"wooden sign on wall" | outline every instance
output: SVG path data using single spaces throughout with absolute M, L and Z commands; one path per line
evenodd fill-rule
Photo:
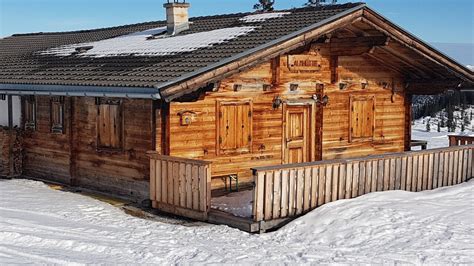
M 321 63 L 320 56 L 312 55 L 288 55 L 288 67 L 290 71 L 292 71 L 319 72 L 321 68 Z

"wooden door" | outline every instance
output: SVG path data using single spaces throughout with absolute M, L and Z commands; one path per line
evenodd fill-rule
M 285 124 L 284 122 L 283 158 L 283 163 L 299 163 L 311 161 L 311 119 L 312 114 L 310 105 L 304 105 L 294 106 L 288 105 L 284 108 Z

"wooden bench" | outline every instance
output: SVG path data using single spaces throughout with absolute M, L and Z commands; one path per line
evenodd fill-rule
M 419 140 L 411 140 L 410 147 L 411 145 L 411 148 L 419 146 L 421 146 L 422 151 L 427 149 L 427 147 L 428 142 L 427 141 Z
M 231 192 L 235 192 L 239 191 L 239 183 L 238 174 L 228 174 L 226 175 L 214 176 L 210 179 L 219 179 L 223 181 L 224 183 L 224 187 L 225 191 Z M 233 187 L 233 180 L 235 184 L 235 190 Z M 229 183 L 229 187 L 228 185 Z

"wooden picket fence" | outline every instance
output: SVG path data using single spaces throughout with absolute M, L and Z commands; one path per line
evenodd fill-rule
M 458 184 L 472 178 L 474 170 L 473 157 L 474 144 L 438 149 L 390 154 L 354 159 L 325 161 L 254 168 L 255 188 L 254 192 L 253 217 L 255 222 L 269 221 L 299 216 L 321 205 L 341 199 L 348 199 L 360 196 L 371 192 L 393 190 L 420 191 Z
M 155 152 L 148 153 L 150 160 L 150 197 L 153 208 L 169 213 L 204 221 L 207 220 L 210 208 L 211 196 L 211 162 L 160 155 Z

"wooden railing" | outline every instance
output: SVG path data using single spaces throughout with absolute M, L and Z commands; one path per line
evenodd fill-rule
M 474 136 L 467 136 L 453 135 L 449 135 L 449 145 L 452 146 L 456 146 L 465 145 L 474 144 Z
M 298 216 L 326 203 L 332 202 L 340 199 L 348 199 L 363 195 L 371 192 L 393 190 L 421 191 L 461 183 L 473 177 L 473 155 L 474 145 L 466 145 L 439 149 L 390 154 L 354 159 L 326 161 L 307 163 L 254 168 L 255 188 L 254 194 L 253 217 L 256 222 L 267 221 Z
M 166 212 L 199 220 L 206 221 L 210 210 L 211 192 L 211 162 L 160 155 L 154 152 L 148 153 L 150 160 L 150 197 L 153 208 Z

